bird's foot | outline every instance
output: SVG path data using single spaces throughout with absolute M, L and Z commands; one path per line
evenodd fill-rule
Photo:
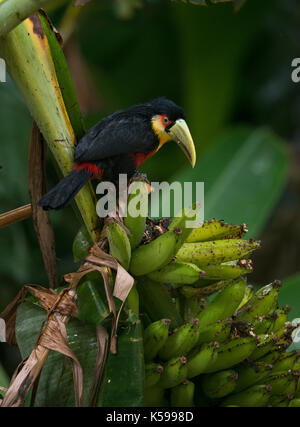
M 140 171 L 135 171 L 134 175 L 131 177 L 130 182 L 131 183 L 135 181 L 143 181 L 150 185 L 150 181 L 148 179 L 147 174 L 143 173 L 138 172 Z
M 144 182 L 145 185 L 147 189 L 149 195 L 151 193 L 152 189 L 150 182 L 147 177 L 147 174 L 136 171 L 129 181 L 129 185 L 132 183 L 136 181 L 140 181 Z

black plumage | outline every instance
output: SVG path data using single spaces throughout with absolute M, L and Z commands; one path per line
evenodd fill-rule
M 117 111 L 101 120 L 86 133 L 77 144 L 74 154 L 75 163 L 73 170 L 45 195 L 39 200 L 39 205 L 46 209 L 59 209 L 69 204 L 78 192 L 89 179 L 95 178 L 113 181 L 118 179 L 119 174 L 127 174 L 129 178 L 135 173 L 137 167 L 148 157 L 156 152 L 160 143 L 159 135 L 153 130 L 152 119 L 157 116 L 166 115 L 173 122 L 180 118 L 186 118 L 183 109 L 170 100 L 161 97 L 144 104 L 139 104 L 124 110 Z
M 95 161 L 117 155 L 138 152 L 150 153 L 156 148 L 159 143 L 158 137 L 153 131 L 151 124 L 151 118 L 156 115 L 166 114 L 173 121 L 179 118 L 185 118 L 184 110 L 173 102 L 165 98 L 157 98 L 146 104 L 139 104 L 124 110 L 117 111 L 101 120 L 89 130 L 83 138 L 79 142 L 75 150 L 74 159 L 77 162 Z

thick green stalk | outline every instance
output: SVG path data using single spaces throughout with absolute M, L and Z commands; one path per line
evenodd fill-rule
M 34 14 L 17 27 L 6 36 L 0 39 L 0 56 L 5 59 L 8 71 L 22 95 L 47 144 L 51 151 L 59 169 L 63 176 L 69 173 L 73 166 L 73 156 L 75 136 L 65 105 L 58 81 L 49 43 L 38 15 Z M 86 184 L 78 194 L 75 199 L 76 204 L 85 225 L 94 241 L 97 239 L 97 230 L 99 226 L 99 219 L 96 214 L 94 195 L 90 184 Z

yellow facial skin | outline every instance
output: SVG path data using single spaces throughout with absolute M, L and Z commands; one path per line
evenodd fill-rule
M 162 120 L 162 116 L 158 115 L 157 115 L 152 118 L 152 127 L 159 139 L 159 146 L 157 150 L 158 150 L 167 142 L 172 140 L 172 138 L 170 134 L 165 131 L 165 125 L 164 125 Z
M 159 139 L 159 145 L 157 151 L 168 141 L 176 141 L 185 154 L 188 158 L 193 168 L 196 162 L 196 153 L 194 143 L 188 127 L 184 119 L 178 119 L 170 126 L 163 123 L 163 118 L 165 116 L 157 115 L 152 118 L 152 127 Z M 167 125 L 169 127 L 166 131 Z

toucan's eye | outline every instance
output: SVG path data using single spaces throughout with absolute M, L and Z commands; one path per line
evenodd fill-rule
M 170 123 L 169 122 L 168 116 L 167 118 L 166 115 L 163 119 L 163 123 L 166 124 Z

